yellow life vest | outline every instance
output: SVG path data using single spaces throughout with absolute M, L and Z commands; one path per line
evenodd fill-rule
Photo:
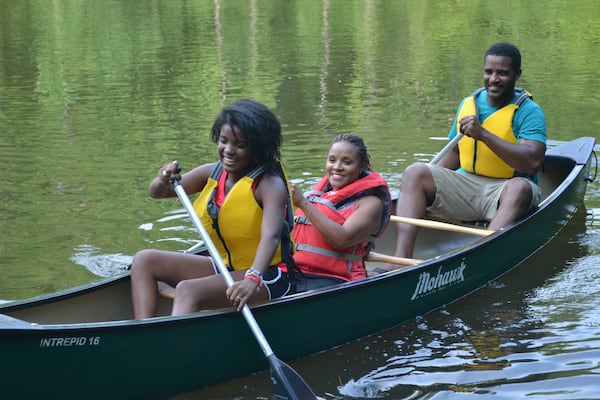
M 464 136 L 459 143 L 460 167 L 467 171 L 479 175 L 495 178 L 510 178 L 514 176 L 515 170 L 505 162 L 485 144 L 470 137 Z M 512 129 L 512 123 L 515 112 L 526 98 L 531 96 L 527 91 L 517 88 L 517 92 L 522 91 L 521 95 L 515 101 L 508 104 L 496 111 L 482 122 L 482 127 L 499 138 L 511 143 L 517 143 L 517 139 L 515 134 Z M 460 133 L 460 120 L 463 116 L 472 115 L 479 115 L 474 98 L 483 90 L 478 88 L 470 97 L 466 98 L 458 114 L 456 131 Z
M 264 173 L 264 167 L 259 167 L 253 170 L 247 175 L 238 180 L 226 196 L 220 209 L 214 204 L 214 198 L 220 178 L 224 172 L 221 163 L 217 162 L 205 186 L 194 203 L 194 207 L 212 240 L 224 261 L 230 269 L 243 270 L 252 266 L 261 236 L 261 227 L 263 211 L 253 195 L 253 186 L 255 179 Z M 281 240 L 270 265 L 276 265 L 282 262 Z

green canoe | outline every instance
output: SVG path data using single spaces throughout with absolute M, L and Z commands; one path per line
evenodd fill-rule
M 0 375 L 3 397 L 10 399 L 161 399 L 267 369 L 267 360 L 241 314 L 230 309 L 203 312 L 180 317 L 169 317 L 171 299 L 161 298 L 160 317 L 143 320 L 132 320 L 129 274 L 124 274 L 50 295 L 0 305 Z M 465 296 L 504 274 L 544 247 L 569 220 L 582 204 L 588 182 L 595 138 L 583 137 L 548 149 L 541 177 L 543 200 L 537 210 L 513 225 L 485 236 L 456 231 L 440 230 L 439 226 L 419 229 L 415 255 L 422 262 L 396 271 L 328 289 L 299 294 L 252 307 L 252 312 L 277 356 L 284 361 L 290 361 L 350 342 L 423 315 Z M 392 254 L 393 222 L 375 250 L 380 253 Z

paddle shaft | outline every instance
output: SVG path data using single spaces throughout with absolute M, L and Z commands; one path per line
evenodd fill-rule
M 215 264 L 226 283 L 227 287 L 231 287 L 234 281 L 228 269 L 224 263 L 220 255 L 199 217 L 193 208 L 193 206 L 184 188 L 178 181 L 174 181 L 174 188 L 176 193 L 191 219 L 194 225 L 204 242 Z M 242 313 L 258 342 L 265 356 L 269 357 L 274 354 L 270 346 L 256 321 L 247 304 L 245 304 L 242 310 Z
M 457 135 L 439 152 L 438 152 L 430 162 L 431 165 L 434 165 L 438 163 L 449 151 L 453 149 L 455 145 L 459 142 L 463 135 L 462 133 L 457 133 Z
M 492 230 L 475 228 L 467 227 L 459 225 L 423 219 L 404 217 L 393 215 L 390 217 L 390 221 L 404 223 L 426 228 L 450 231 L 463 233 L 485 237 L 495 232 Z
M 295 370 L 277 358 L 247 304 L 242 308 L 242 313 L 246 321 L 262 350 L 270 365 L 272 374 L 271 378 L 276 390 L 275 397 L 279 399 L 290 399 L 294 400 L 307 399 L 317 399 L 312 391 Z M 175 192 L 192 220 L 193 224 L 204 242 L 214 263 L 226 282 L 227 287 L 231 287 L 234 281 L 231 275 L 194 208 L 183 186 L 176 179 L 173 183 Z

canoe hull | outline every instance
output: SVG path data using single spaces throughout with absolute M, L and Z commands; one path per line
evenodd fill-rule
M 47 397 L 102 399 L 159 399 L 211 385 L 268 368 L 268 363 L 240 313 L 224 310 L 179 317 L 161 317 L 138 321 L 131 319 L 128 273 L 84 287 L 0 307 L 0 353 L 5 361 L 0 367 L 4 394 L 9 398 L 29 399 Z M 574 141 L 552 153 L 558 158 L 549 167 L 558 171 L 549 171 L 561 182 L 557 190 L 549 183 L 545 201 L 536 212 L 514 225 L 501 230 L 485 238 L 472 239 L 466 244 L 415 266 L 330 289 L 296 295 L 252 307 L 255 317 L 278 358 L 285 360 L 293 360 L 347 343 L 413 319 L 460 299 L 514 268 L 549 242 L 581 206 L 587 185 L 593 139 Z M 70 312 L 63 312 L 61 323 L 54 323 L 58 298 Z M 105 313 L 103 322 L 96 322 L 94 307 L 101 301 Z M 391 231 L 377 249 L 389 249 L 394 232 L 391 225 Z M 70 320 L 85 321 L 87 311 L 90 322 L 74 322 Z

